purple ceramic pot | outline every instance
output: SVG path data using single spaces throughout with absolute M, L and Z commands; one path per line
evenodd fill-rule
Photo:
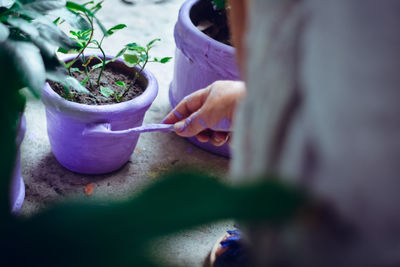
M 17 132 L 17 137 L 16 141 L 17 145 L 17 154 L 13 173 L 13 177 L 11 183 L 10 194 L 11 212 L 15 214 L 19 212 L 22 206 L 25 196 L 25 185 L 21 174 L 20 161 L 20 147 L 24 137 L 26 130 L 26 121 L 25 116 L 22 115 L 20 121 L 19 128 Z
M 196 28 L 193 22 L 198 20 L 204 5 L 204 2 L 197 0 L 187 0 L 180 9 L 178 20 L 175 26 L 174 35 L 176 45 L 174 75 L 170 86 L 169 95 L 169 99 L 172 107 L 174 107 L 186 96 L 197 90 L 204 88 L 208 86 L 215 81 L 220 80 L 239 80 L 239 74 L 235 59 L 235 50 L 233 47 L 217 41 L 211 38 Z M 207 150 L 220 155 L 229 156 L 230 154 L 228 143 L 220 147 L 213 146 L 211 143 L 199 143 L 196 138 L 190 138 L 191 142 Z
M 66 100 L 53 91 L 50 86 L 46 84 L 42 98 L 46 107 L 47 125 L 48 134 L 52 150 L 57 160 L 66 168 L 75 172 L 87 174 L 96 174 L 107 173 L 118 169 L 124 165 L 129 159 L 133 152 L 139 138 L 139 134 L 120 135 L 115 135 L 105 132 L 104 135 L 99 134 L 95 136 L 85 135 L 86 130 L 94 125 L 107 123 L 112 131 L 127 130 L 131 128 L 141 126 L 146 112 L 156 97 L 158 92 L 158 87 L 157 82 L 153 75 L 148 71 L 144 70 L 138 80 L 146 89 L 141 95 L 129 101 L 114 104 L 104 105 L 89 105 L 72 102 Z M 127 67 L 120 59 L 109 64 L 115 69 L 132 73 L 132 69 Z M 67 62 L 73 59 L 72 57 L 65 60 Z

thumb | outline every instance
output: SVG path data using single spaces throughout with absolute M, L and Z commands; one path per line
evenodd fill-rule
M 187 118 L 176 123 L 175 123 L 174 127 L 176 134 L 177 134 L 184 137 L 191 137 L 196 135 L 208 128 L 206 124 L 197 111 Z

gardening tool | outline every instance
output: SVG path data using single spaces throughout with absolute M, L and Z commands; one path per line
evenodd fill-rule
M 100 124 L 94 124 L 84 129 L 83 134 L 85 136 L 97 136 L 101 137 L 112 136 L 124 136 L 132 134 L 137 134 L 147 132 L 152 132 L 156 131 L 165 132 L 170 132 L 174 131 L 174 124 L 150 124 L 144 125 L 137 127 L 124 130 L 120 130 L 114 131 L 111 128 L 111 123 L 102 123 Z

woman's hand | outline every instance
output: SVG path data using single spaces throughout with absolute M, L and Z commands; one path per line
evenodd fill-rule
M 217 81 L 206 88 L 199 90 L 184 98 L 166 117 L 162 122 L 168 124 L 174 124 L 175 132 L 179 135 L 185 137 L 190 137 L 195 136 L 201 142 L 206 142 L 210 141 L 213 145 L 219 146 L 223 145 L 228 140 L 231 129 L 231 125 L 235 109 L 238 102 L 245 94 L 246 89 L 244 83 L 239 81 Z

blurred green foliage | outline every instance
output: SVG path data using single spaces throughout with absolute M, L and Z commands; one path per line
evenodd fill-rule
M 145 252 L 146 244 L 157 237 L 190 227 L 219 220 L 231 218 L 248 222 L 261 221 L 272 226 L 280 226 L 287 222 L 291 221 L 305 202 L 304 195 L 295 189 L 282 184 L 273 178 L 250 186 L 234 187 L 222 184 L 216 178 L 194 173 L 173 173 L 161 179 L 134 198 L 126 202 L 118 203 L 72 203 L 60 205 L 28 219 L 9 218 L 0 230 L 1 239 L 0 258 L 10 261 L 9 266 L 152 266 Z M 8 213 L 8 209 L 2 209 L 2 214 Z

